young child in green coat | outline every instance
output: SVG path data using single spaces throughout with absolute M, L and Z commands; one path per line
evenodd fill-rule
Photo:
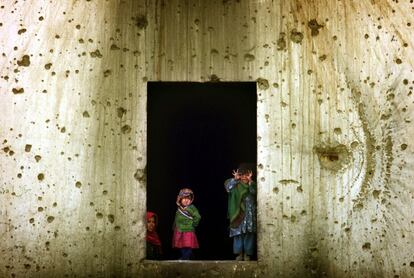
M 228 193 L 228 217 L 230 221 L 229 236 L 233 238 L 233 252 L 237 255 L 236 260 L 250 260 L 254 254 L 256 245 L 256 206 L 257 208 L 256 199 L 257 186 L 252 178 L 253 174 L 251 165 L 242 163 L 236 171 L 233 171 L 233 178 L 229 179 L 225 181 L 225 188 Z
M 190 260 L 192 253 L 192 249 L 199 248 L 198 241 L 195 232 L 195 228 L 198 224 L 201 218 L 201 217 L 197 209 L 192 203 L 194 199 L 194 195 L 192 190 L 187 188 L 182 188 L 178 194 L 176 203 L 178 207 L 176 212 L 173 229 L 174 230 L 172 243 L 172 247 L 180 249 L 181 255 L 180 260 Z

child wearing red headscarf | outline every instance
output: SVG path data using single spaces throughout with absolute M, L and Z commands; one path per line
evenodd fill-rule
M 178 194 L 176 203 L 178 207 L 176 213 L 173 227 L 174 231 L 172 243 L 172 247 L 180 249 L 181 255 L 180 260 L 190 260 L 192 253 L 192 249 L 199 248 L 199 246 L 195 232 L 195 228 L 198 224 L 201 218 L 201 217 L 197 209 L 192 203 L 194 199 L 194 195 L 192 189 L 185 188 L 180 190 L 179 194 Z
M 146 248 L 146 258 L 150 260 L 157 260 L 161 258 L 162 252 L 161 246 L 161 242 L 158 235 L 156 230 L 158 223 L 158 219 L 157 215 L 153 212 L 148 211 L 146 217 L 147 223 Z

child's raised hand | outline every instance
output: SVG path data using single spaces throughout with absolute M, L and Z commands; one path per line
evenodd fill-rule
M 248 179 L 249 183 L 253 182 L 252 181 L 252 176 L 253 174 L 251 170 L 250 169 L 246 175 Z
M 235 180 L 239 180 L 240 178 L 240 172 L 239 174 L 238 170 L 233 170 L 232 175 L 233 175 Z

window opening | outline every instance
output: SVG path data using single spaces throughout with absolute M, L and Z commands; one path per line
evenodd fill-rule
M 224 187 L 224 181 L 232 176 L 232 170 L 237 168 L 240 163 L 252 163 L 255 167 L 257 158 L 256 125 L 256 82 L 226 82 L 206 83 L 184 82 L 148 82 L 147 121 L 147 211 L 155 212 L 158 216 L 157 232 L 162 243 L 162 260 L 177 260 L 180 256 L 179 252 L 171 247 L 173 231 L 172 226 L 177 208 L 176 197 L 181 188 L 191 188 L 194 193 L 194 204 L 200 212 L 201 220 L 195 231 L 201 248 L 194 250 L 194 260 L 233 260 L 237 257 L 233 254 L 233 239 L 229 237 L 229 223 L 227 216 L 228 195 Z M 256 259 L 255 254 L 251 259 Z M 253 179 L 256 180 L 256 172 Z

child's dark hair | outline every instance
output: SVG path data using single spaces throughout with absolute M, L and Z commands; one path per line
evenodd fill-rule
M 237 169 L 240 174 L 248 174 L 250 170 L 255 176 L 256 168 L 255 164 L 251 163 L 241 163 L 238 167 L 238 169 Z

